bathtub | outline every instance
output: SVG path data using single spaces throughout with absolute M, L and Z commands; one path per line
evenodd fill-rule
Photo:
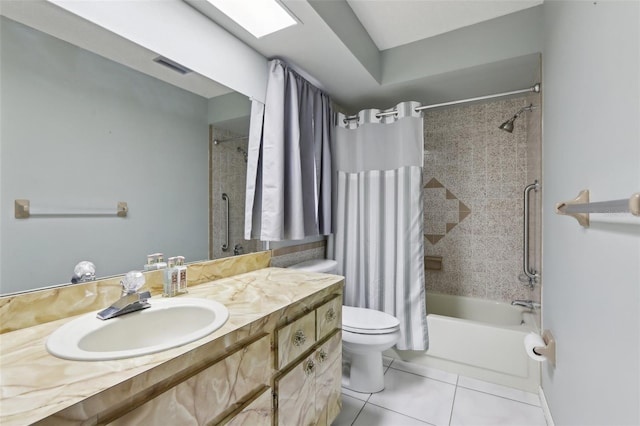
M 429 334 L 429 351 L 408 351 L 392 350 L 384 354 L 396 358 L 495 383 L 531 392 L 537 392 L 540 384 L 540 364 L 532 360 L 526 355 L 523 342 L 526 334 L 537 329 L 535 312 L 524 308 L 503 303 L 461 296 L 453 296 L 427 292 L 427 319 Z

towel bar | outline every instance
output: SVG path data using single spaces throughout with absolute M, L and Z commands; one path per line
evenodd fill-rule
M 623 199 L 598 202 L 589 202 L 589 190 L 582 190 L 575 199 L 556 204 L 556 213 L 562 215 L 567 215 L 575 218 L 582 227 L 589 227 L 590 223 L 590 214 L 605 213 L 629 213 L 635 216 L 640 216 L 640 192 L 634 193 L 627 199 Z
M 99 209 L 72 209 L 70 208 L 65 210 L 59 209 L 36 208 L 36 209 L 31 208 L 30 200 L 26 199 L 15 200 L 15 219 L 24 219 L 35 216 L 50 217 L 84 216 L 109 216 L 126 217 L 128 213 L 128 206 L 126 202 L 118 202 L 116 209 L 107 209 L 103 208 Z

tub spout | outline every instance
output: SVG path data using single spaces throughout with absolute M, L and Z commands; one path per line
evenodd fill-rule
M 511 305 L 517 306 L 521 306 L 530 309 L 540 309 L 541 306 L 540 303 L 530 300 L 515 300 L 511 302 Z

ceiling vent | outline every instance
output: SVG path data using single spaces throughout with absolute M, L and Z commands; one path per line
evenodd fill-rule
M 155 58 L 154 57 L 153 61 L 162 65 L 170 69 L 183 75 L 184 75 L 189 73 L 193 71 L 185 67 L 180 64 L 162 56 L 159 56 Z

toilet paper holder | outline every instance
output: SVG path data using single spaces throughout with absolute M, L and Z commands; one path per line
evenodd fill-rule
M 550 364 L 554 367 L 556 366 L 556 342 L 554 337 L 550 330 L 545 330 L 542 336 L 543 341 L 545 342 L 545 346 L 535 347 L 533 348 L 533 352 L 537 355 L 545 356 Z

